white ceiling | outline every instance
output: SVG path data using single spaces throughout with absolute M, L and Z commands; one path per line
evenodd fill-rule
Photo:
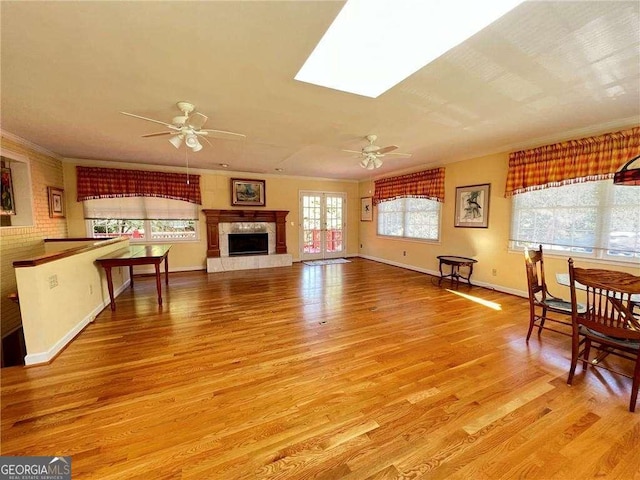
M 374 100 L 295 81 L 294 76 L 343 5 L 343 1 L 39 2 L 1 1 L 1 126 L 3 131 L 22 137 L 63 157 L 184 166 L 186 149 L 176 150 L 164 137 L 140 138 L 145 134 L 164 130 L 162 126 L 121 115 L 122 110 L 168 122 L 179 113 L 174 103 L 185 100 L 196 104 L 196 109 L 210 117 L 205 127 L 244 133 L 246 140 L 217 139 L 188 158 L 191 168 L 220 169 L 225 162 L 230 170 L 271 174 L 282 168 L 282 174 L 356 180 L 369 178 L 372 173 L 359 167 L 358 159 L 340 149 L 361 149 L 366 134 L 378 134 L 380 146 L 395 144 L 412 158 L 388 157 L 374 176 L 417 169 L 502 151 L 509 151 L 640 124 L 640 1 L 529 1 Z M 371 76 L 386 66 L 372 63 Z

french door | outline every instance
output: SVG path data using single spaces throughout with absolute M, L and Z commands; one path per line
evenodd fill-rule
M 300 191 L 300 220 L 301 236 L 300 241 L 301 249 L 300 256 L 301 260 L 307 260 L 333 258 L 344 256 L 346 252 L 346 194 L 342 193 L 318 192 L 310 192 Z

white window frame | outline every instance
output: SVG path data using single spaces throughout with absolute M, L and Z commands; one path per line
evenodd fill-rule
M 510 250 L 520 252 L 526 247 L 532 247 L 537 248 L 541 243 L 548 254 L 555 254 L 565 256 L 580 257 L 598 262 L 631 264 L 640 262 L 640 252 L 633 250 L 633 255 L 627 256 L 620 254 L 610 254 L 608 249 L 609 245 L 607 241 L 611 234 L 611 211 L 614 204 L 614 186 L 610 180 L 601 180 L 596 204 L 589 207 L 596 210 L 596 224 L 593 233 L 595 239 L 593 248 L 589 246 L 552 244 L 534 240 L 528 241 L 521 238 L 522 234 L 516 231 L 518 224 L 518 216 L 527 208 L 520 208 L 518 204 L 523 199 L 522 195 L 534 194 L 541 191 L 528 192 L 524 194 L 517 194 L 512 197 L 511 232 L 509 246 Z M 578 208 L 582 206 L 576 203 L 575 206 L 553 207 L 562 210 L 568 210 L 572 208 Z M 582 184 L 572 184 L 553 188 L 566 188 Z M 634 233 L 640 237 L 640 230 Z M 537 207 L 531 207 L 533 211 Z
M 376 232 L 378 237 L 391 239 L 406 240 L 431 243 L 439 243 L 442 235 L 442 203 L 435 200 L 409 197 L 405 197 L 397 199 L 379 203 L 376 209 Z M 393 235 L 380 232 L 381 226 L 380 216 L 385 213 L 381 211 L 380 206 L 384 203 L 403 201 L 405 202 L 408 200 L 422 200 L 437 203 L 437 238 L 432 238 L 416 237 L 405 235 L 408 227 L 408 219 L 410 211 L 406 209 L 406 204 L 401 211 L 403 215 L 403 235 Z

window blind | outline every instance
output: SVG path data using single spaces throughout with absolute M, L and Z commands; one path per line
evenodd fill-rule
M 125 219 L 156 220 L 197 220 L 199 215 L 198 205 L 184 201 L 158 197 L 118 197 L 114 198 L 85 200 L 83 203 L 85 219 Z

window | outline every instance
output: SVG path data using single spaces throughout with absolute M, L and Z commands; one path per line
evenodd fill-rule
M 193 241 L 198 239 L 197 220 L 198 214 L 197 205 L 184 201 L 155 197 L 122 197 L 116 198 L 86 200 L 83 202 L 85 218 L 87 222 L 88 235 L 94 238 L 100 238 L 118 236 L 127 236 L 132 241 L 153 241 L 157 242 L 168 241 Z
M 131 241 L 182 241 L 197 240 L 197 222 L 193 220 L 144 220 L 140 219 L 136 220 L 126 219 L 90 219 L 88 223 L 89 236 L 96 238 L 101 238 L 119 236 L 124 236 L 129 237 Z
M 595 258 L 637 262 L 640 257 L 640 187 L 615 185 L 609 180 L 573 184 L 522 193 L 513 196 L 511 235 L 512 247 L 519 247 L 543 245 L 547 249 L 584 255 Z
M 440 202 L 433 200 L 418 198 L 401 198 L 395 200 L 385 201 L 378 204 L 377 209 L 377 230 L 379 235 L 418 239 L 439 240 L 439 230 L 441 209 Z

